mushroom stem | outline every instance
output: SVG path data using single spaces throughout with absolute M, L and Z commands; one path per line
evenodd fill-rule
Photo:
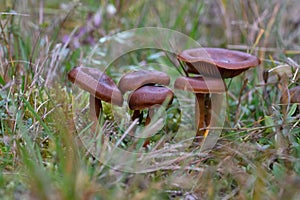
M 154 113 L 154 108 L 149 107 L 151 108 L 148 109 L 147 118 L 146 116 L 145 126 L 149 125 L 151 122 L 151 118 L 153 117 Z
M 151 120 L 154 114 L 154 108 L 150 107 L 147 112 L 147 116 L 145 122 L 145 127 L 149 125 L 151 122 Z M 146 140 L 144 142 L 143 147 L 147 148 L 146 147 L 150 144 L 150 138 L 146 138 Z
M 92 129 L 95 131 L 97 127 L 99 121 L 99 117 L 101 113 L 102 109 L 102 104 L 101 100 L 90 94 L 90 100 L 89 98 L 90 108 L 90 117 L 93 122 Z
M 206 106 L 205 104 L 206 94 L 198 93 L 196 93 L 195 96 L 196 97 L 195 102 L 195 116 L 196 132 L 196 137 L 194 140 L 194 142 L 198 142 L 197 143 L 201 141 L 203 136 L 205 135 L 205 130 L 207 121 L 206 120 Z
M 138 118 L 139 118 L 139 122 L 140 122 L 141 114 L 139 110 L 134 110 L 133 113 L 132 118 L 131 116 L 132 120 L 133 121 Z
M 210 94 L 205 94 L 205 119 L 206 127 L 209 126 L 211 118 L 211 114 L 212 104 Z
M 132 117 L 132 121 L 133 121 L 138 118 L 139 120 L 140 125 L 142 122 L 143 111 L 138 110 L 134 110 L 131 119 Z M 151 119 L 149 117 L 149 110 L 147 116 L 145 124 L 146 127 L 149 124 Z M 144 147 L 148 147 L 147 146 L 150 142 L 149 137 L 143 144 L 142 146 Z M 136 125 L 132 130 L 129 135 L 132 136 L 134 136 L 134 133 L 136 129 Z M 138 139 L 134 144 L 134 148 L 136 148 L 136 146 Z

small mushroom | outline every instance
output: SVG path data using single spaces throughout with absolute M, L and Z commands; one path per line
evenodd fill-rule
M 136 71 L 130 72 L 124 75 L 120 80 L 118 86 L 121 92 L 124 93 L 128 91 L 130 91 L 135 90 L 144 85 L 152 84 L 169 85 L 170 81 L 170 78 L 166 73 L 158 71 L 152 70 L 138 70 L 140 71 Z
M 195 77 L 178 77 L 174 84 L 174 88 L 176 89 L 189 91 L 194 93 L 196 98 L 195 101 L 195 117 L 196 131 L 196 136 L 195 142 L 201 142 L 201 136 L 206 136 L 206 127 L 208 127 L 210 123 L 211 117 L 211 99 L 210 94 L 223 93 L 225 92 L 225 85 L 222 79 L 211 78 Z
M 139 88 L 130 94 L 128 98 L 128 102 L 129 108 L 135 112 L 140 112 L 140 110 L 147 109 L 151 110 L 152 108 L 153 108 L 158 105 L 162 105 L 166 100 L 169 100 L 169 104 L 171 104 L 173 98 L 173 94 L 172 90 L 166 87 L 162 86 L 157 86 L 147 85 Z M 145 125 L 147 125 L 150 123 L 150 119 L 149 112 L 148 113 Z
M 260 64 L 260 60 L 256 57 L 252 55 L 243 52 L 225 49 L 219 48 L 195 48 L 193 49 L 189 49 L 185 50 L 177 56 L 177 58 L 187 64 L 187 72 L 191 73 L 200 74 L 209 77 L 217 77 L 221 75 L 222 78 L 231 78 L 236 76 L 248 69 L 252 67 L 256 66 Z
M 154 110 L 153 109 L 159 105 L 162 105 L 164 102 L 169 101 L 168 104 L 171 104 L 174 95 L 171 89 L 168 88 L 164 86 L 159 86 L 147 85 L 139 88 L 131 93 L 128 98 L 128 104 L 130 109 L 135 111 L 134 112 L 133 119 L 140 117 L 140 111 L 146 109 L 148 109 L 147 117 L 146 119 L 145 126 L 146 126 L 151 123 L 151 118 L 153 114 Z M 149 142 L 147 139 L 143 146 L 145 147 Z
M 154 70 L 138 70 L 140 71 L 136 71 L 130 72 L 124 75 L 120 80 L 118 85 L 120 90 L 123 94 L 127 92 L 128 91 L 132 91 L 146 85 L 151 85 L 153 86 L 158 84 L 159 85 L 169 85 L 170 81 L 170 78 L 166 73 Z M 132 119 L 133 120 L 140 118 L 140 122 L 142 119 L 142 115 L 139 110 L 134 110 L 133 114 Z
M 82 89 L 90 93 L 90 114 L 93 121 L 98 123 L 98 118 L 101 112 L 102 108 L 102 100 L 113 104 L 118 106 L 122 106 L 123 102 L 123 97 L 120 91 L 117 86 L 110 77 L 109 77 L 104 73 L 95 68 L 81 67 L 76 67 L 68 73 L 68 79 L 73 83 L 78 86 Z

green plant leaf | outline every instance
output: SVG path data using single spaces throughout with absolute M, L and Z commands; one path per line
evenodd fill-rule
M 0 74 L 0 83 L 1 85 L 5 85 L 6 84 L 2 76 Z
M 298 105 L 296 104 L 291 104 L 291 106 L 288 113 L 288 116 L 292 116 L 296 111 Z

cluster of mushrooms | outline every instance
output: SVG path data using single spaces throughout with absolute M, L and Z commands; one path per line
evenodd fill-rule
M 121 77 L 118 85 L 108 76 L 103 72 L 94 68 L 80 67 L 76 67 L 69 72 L 68 77 L 70 81 L 84 90 L 90 92 L 90 107 L 91 119 L 98 124 L 98 118 L 102 110 L 102 106 L 101 101 L 112 103 L 113 105 L 122 106 L 124 101 L 123 97 L 126 92 L 130 92 L 127 102 L 130 109 L 133 110 L 132 121 L 138 118 L 141 120 L 142 116 L 140 111 L 148 109 L 148 113 L 145 122 L 145 126 L 149 124 L 153 113 L 153 108 L 164 103 L 171 104 L 175 93 L 168 86 L 170 83 L 170 78 L 166 73 L 153 70 L 143 70 L 130 72 Z M 227 90 L 223 79 L 235 77 L 251 67 L 257 66 L 260 62 L 258 58 L 249 54 L 242 52 L 218 48 L 196 48 L 194 49 L 187 49 L 180 53 L 177 57 L 179 61 L 184 63 L 185 66 L 186 76 L 178 77 L 175 81 L 173 89 L 189 91 L 195 94 L 196 99 L 195 104 L 195 120 L 198 139 L 205 136 L 206 130 L 210 123 L 211 119 L 211 94 L 216 93 L 223 93 Z

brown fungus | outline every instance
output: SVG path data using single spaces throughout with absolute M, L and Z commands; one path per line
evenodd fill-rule
M 176 56 L 179 60 L 187 64 L 187 72 L 191 73 L 200 74 L 207 77 L 217 77 L 221 76 L 223 78 L 231 78 L 236 76 L 250 68 L 256 66 L 260 64 L 260 60 L 256 57 L 247 53 L 231 50 L 219 48 L 196 48 L 190 49 L 185 50 Z
M 149 109 L 151 115 L 151 109 L 159 105 L 162 105 L 165 101 L 169 100 L 169 104 L 171 104 L 173 97 L 173 91 L 168 88 L 163 86 L 159 86 L 145 85 L 147 86 L 143 86 L 132 92 L 128 98 L 128 102 L 129 108 L 135 112 L 139 112 L 144 109 Z M 148 115 L 146 121 L 146 125 L 150 124 L 150 119 L 149 112 L 148 110 Z
M 135 111 L 132 117 L 133 121 L 134 120 L 141 117 L 141 110 L 148 109 L 145 125 L 146 126 L 150 124 L 152 116 L 154 115 L 154 109 L 159 106 L 165 104 L 163 103 L 171 104 L 174 95 L 171 89 L 167 88 L 168 87 L 162 86 L 146 85 L 137 89 L 130 94 L 128 98 L 128 104 L 130 109 Z M 148 139 L 144 142 L 143 146 L 145 147 L 149 144 L 150 140 Z
M 122 94 L 112 79 L 104 73 L 99 70 L 94 68 L 82 67 L 74 67 L 68 74 L 68 79 L 73 83 L 82 89 L 90 93 L 90 113 L 91 117 L 94 122 L 98 122 L 98 118 L 101 112 L 102 108 L 102 101 L 108 102 L 118 106 L 122 106 L 123 102 L 123 98 Z
M 152 70 L 138 70 L 140 71 L 136 71 L 130 72 L 121 77 L 118 86 L 121 92 L 124 93 L 128 91 L 130 91 L 135 90 L 144 85 L 153 84 L 165 85 L 169 85 L 170 81 L 170 78 L 166 73 L 158 71 Z

